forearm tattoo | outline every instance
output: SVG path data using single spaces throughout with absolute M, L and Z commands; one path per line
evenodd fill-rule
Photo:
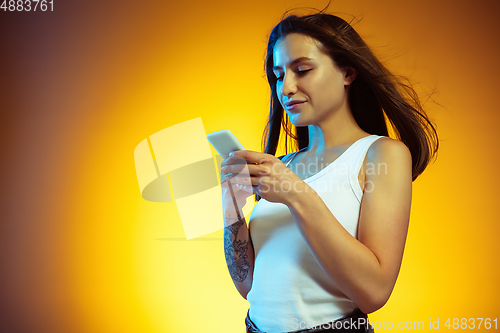
M 242 219 L 237 219 L 225 218 L 230 225 L 224 228 L 224 249 L 227 266 L 229 270 L 232 280 L 238 282 L 243 282 L 248 275 L 250 265 L 248 259 L 249 240 L 237 240 L 236 237 L 239 230 L 246 222 Z

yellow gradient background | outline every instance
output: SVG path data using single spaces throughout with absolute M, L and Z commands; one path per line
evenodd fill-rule
M 244 320 L 249 304 L 236 292 L 226 268 L 220 231 L 190 242 L 183 240 L 184 234 L 175 203 L 151 203 L 141 198 L 135 172 L 133 152 L 136 145 L 152 134 L 183 121 L 201 117 L 207 132 L 229 128 L 247 149 L 258 150 L 268 111 L 268 89 L 263 70 L 266 36 L 288 8 L 305 7 L 323 8 L 327 1 L 97 1 L 55 0 L 54 12 L 20 13 L 0 11 L 0 98 L 2 154 L 1 158 L 0 287 L 0 331 L 49 333 L 172 332 L 245 332 Z M 499 275 L 498 254 L 498 152 L 499 116 L 498 103 L 500 3 L 496 0 L 458 1 L 353 0 L 332 2 L 328 11 L 349 19 L 351 14 L 361 21 L 354 26 L 394 72 L 408 76 L 422 95 L 429 116 L 436 124 L 441 139 L 438 159 L 414 183 L 411 222 L 402 268 L 396 287 L 387 305 L 369 317 L 374 321 L 424 321 L 426 332 L 430 321 L 439 319 L 442 331 L 447 318 L 498 318 Z

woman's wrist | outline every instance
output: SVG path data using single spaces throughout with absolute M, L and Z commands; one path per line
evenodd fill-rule
M 312 195 L 318 195 L 308 184 L 303 181 L 296 181 L 293 185 L 289 194 L 285 196 L 286 200 L 284 203 L 286 205 L 290 208 L 297 208 L 307 200 Z

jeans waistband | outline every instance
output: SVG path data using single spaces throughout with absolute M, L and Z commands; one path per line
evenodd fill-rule
M 373 328 L 368 323 L 367 315 L 362 312 L 358 309 L 357 309 L 350 314 L 332 322 L 324 323 L 320 325 L 312 328 L 299 330 L 298 331 L 284 332 L 282 333 L 310 333 L 316 332 L 355 333 L 374 333 Z M 256 325 L 250 318 L 249 309 L 245 320 L 247 331 L 247 333 L 266 333 L 266 332 L 259 330 Z M 360 320 L 362 318 L 365 320 Z

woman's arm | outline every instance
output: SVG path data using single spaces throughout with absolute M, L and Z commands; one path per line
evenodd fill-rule
M 301 232 L 313 255 L 323 270 L 338 286 L 344 294 L 357 304 L 364 313 L 371 313 L 382 307 L 387 301 L 393 289 L 401 264 L 408 227 L 410 214 L 412 183 L 411 155 L 408 149 L 402 142 L 388 138 L 382 138 L 373 143 L 368 152 L 366 162 L 377 170 L 379 165 L 385 165 L 387 173 L 371 174 L 367 171 L 365 185 L 370 184 L 370 191 L 365 190 L 361 204 L 358 229 L 358 239 L 354 238 L 345 230 L 318 195 L 309 189 L 308 193 L 296 193 L 287 204 Z
M 233 178 L 237 175 L 242 178 L 244 183 L 250 184 L 248 168 L 242 159 L 234 158 L 227 158 L 221 165 L 222 169 L 221 177 L 225 179 L 221 185 L 224 222 L 224 250 L 227 266 L 232 280 L 242 297 L 246 299 L 247 295 L 251 288 L 253 279 L 254 257 L 254 250 L 242 209 L 246 202 L 246 198 L 252 194 L 252 192 L 242 190 L 233 184 Z M 226 174 L 224 167 L 229 165 L 235 168 Z
M 236 214 L 234 209 L 230 209 L 224 208 L 224 215 L 225 222 L 224 235 L 224 251 L 228 269 L 234 284 L 241 295 L 246 299 L 252 285 L 254 261 L 254 252 L 253 245 L 251 241 L 248 228 L 243 213 Z M 231 202 L 225 207 L 230 207 L 233 203 Z
M 224 233 L 224 250 L 228 269 L 235 285 L 243 298 L 247 299 L 247 295 L 252 286 L 255 255 L 253 246 L 248 227 L 241 209 L 244 205 L 242 200 L 254 193 L 249 179 L 250 175 L 246 163 L 244 169 L 240 170 L 244 167 L 240 164 L 236 169 L 230 171 L 237 174 L 241 182 L 246 183 L 247 191 L 241 190 L 242 187 L 234 186 L 230 189 L 226 180 L 223 184 L 223 207 L 225 224 Z M 220 167 L 231 165 L 234 161 L 228 158 Z M 230 190 L 240 200 L 235 204 Z M 291 154 L 277 158 L 281 161 L 285 160 Z M 235 210 L 239 208 L 239 213 Z M 254 167 L 254 164 L 249 167 Z M 225 175 L 224 170 L 222 175 Z

